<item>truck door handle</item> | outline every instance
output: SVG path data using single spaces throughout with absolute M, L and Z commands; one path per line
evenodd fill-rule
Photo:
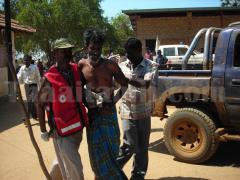
M 240 86 L 240 79 L 232 79 L 232 86 Z
M 179 57 L 180 61 L 182 58 L 183 57 Z

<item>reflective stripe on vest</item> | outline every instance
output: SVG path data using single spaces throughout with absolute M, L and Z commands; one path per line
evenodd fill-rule
M 78 122 L 74 124 L 73 124 L 61 129 L 61 132 L 64 133 L 65 133 L 71 130 L 81 126 L 81 124 L 82 123 Z

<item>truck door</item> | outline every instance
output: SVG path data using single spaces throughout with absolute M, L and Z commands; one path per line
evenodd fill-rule
M 238 124 L 240 127 L 240 30 L 234 30 L 232 33 L 229 44 L 228 49 L 226 60 L 225 81 L 225 104 L 226 110 L 228 114 L 229 120 L 230 121 L 234 124 Z
M 178 58 L 182 64 L 182 62 L 183 58 L 186 53 L 188 49 L 185 47 L 178 47 L 177 49 L 179 58 Z M 190 60 L 190 59 L 189 58 L 189 60 Z
M 169 68 L 174 69 L 179 66 L 180 68 L 179 64 L 182 64 L 178 62 L 179 60 L 177 56 L 176 48 L 174 47 L 166 47 L 164 48 L 163 49 L 163 55 L 168 58 L 168 60 L 167 64 L 169 64 Z

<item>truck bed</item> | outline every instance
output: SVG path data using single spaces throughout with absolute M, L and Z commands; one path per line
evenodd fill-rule
M 211 70 L 159 70 L 159 74 L 157 86 L 155 94 L 155 104 L 154 108 L 153 115 L 162 117 L 163 116 L 166 103 L 167 102 L 170 104 L 177 104 L 180 100 L 174 95 L 179 94 L 183 95 L 182 98 L 189 99 L 190 99 L 191 94 L 194 94 L 194 98 L 195 100 L 201 98 L 203 97 L 201 96 L 208 97 L 210 96 L 211 74 Z

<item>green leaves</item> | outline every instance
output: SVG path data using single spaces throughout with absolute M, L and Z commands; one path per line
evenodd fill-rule
M 108 19 L 103 17 L 103 12 L 100 6 L 101 0 L 12 0 L 11 8 L 12 12 L 16 17 L 15 17 L 21 24 L 28 25 L 36 29 L 38 31 L 31 35 L 17 36 L 16 43 L 16 47 L 18 51 L 26 53 L 32 53 L 41 51 L 45 52 L 47 57 L 51 58 L 51 44 L 55 39 L 63 37 L 67 38 L 73 42 L 79 47 L 83 47 L 83 40 L 82 38 L 84 30 L 89 27 L 96 27 L 102 29 L 106 35 L 106 41 L 103 49 L 106 54 L 109 50 L 113 50 L 117 53 L 123 52 L 123 45 L 127 38 L 133 35 L 133 31 L 128 16 L 121 14 L 118 15 L 109 22 Z
M 132 29 L 130 20 L 128 16 L 124 14 L 121 13 L 116 16 L 117 17 L 112 18 L 111 23 L 113 27 L 114 36 L 116 37 L 116 45 L 117 43 L 116 51 L 121 54 L 124 50 L 123 49 L 124 44 L 128 38 L 133 36 L 133 31 Z
M 221 5 L 224 7 L 240 7 L 240 0 L 221 0 Z
M 102 15 L 102 11 L 100 8 L 100 0 L 91 0 L 87 1 L 81 0 L 40 0 L 36 1 L 28 0 L 17 0 L 16 6 L 19 11 L 16 18 L 20 23 L 32 26 L 38 31 L 31 36 L 18 37 L 17 41 L 22 43 L 17 43 L 17 50 L 22 51 L 39 51 L 39 49 L 43 51 L 48 55 L 51 51 L 51 43 L 56 39 L 62 37 L 68 38 L 74 42 L 79 46 L 82 46 L 82 35 L 84 30 L 89 26 L 102 27 L 106 25 L 105 20 Z M 28 45 L 32 43 L 32 47 Z M 31 40 L 31 43 L 27 42 Z

